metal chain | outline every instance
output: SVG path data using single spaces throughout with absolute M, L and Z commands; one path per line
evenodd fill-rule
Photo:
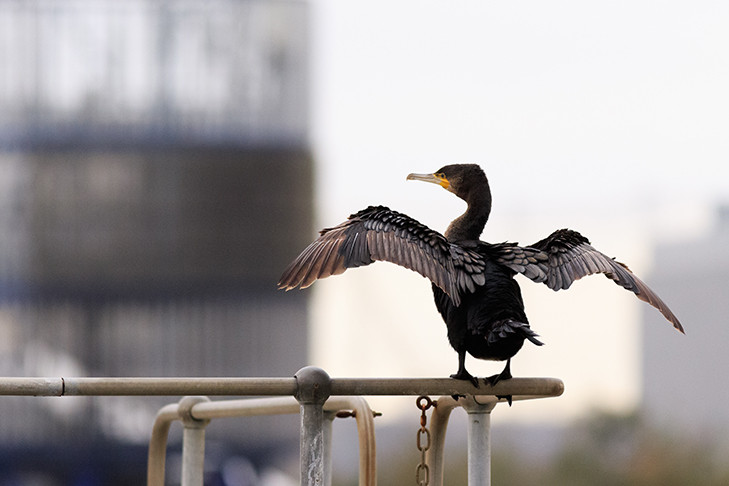
M 416 406 L 421 410 L 420 427 L 417 432 L 416 443 L 417 448 L 421 453 L 421 460 L 416 469 L 416 484 L 419 486 L 425 486 L 429 485 L 430 477 L 430 472 L 428 464 L 426 462 L 426 453 L 430 447 L 431 443 L 431 437 L 430 430 L 426 427 L 427 421 L 426 410 L 437 405 L 435 401 L 431 400 L 428 396 L 419 396 L 416 401 Z M 422 443 L 423 436 L 425 439 L 425 444 Z

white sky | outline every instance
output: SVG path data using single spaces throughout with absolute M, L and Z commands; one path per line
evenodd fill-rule
M 404 181 L 408 172 L 431 172 L 450 162 L 479 162 L 490 177 L 494 199 L 492 218 L 482 237 L 488 241 L 534 242 L 560 227 L 570 226 L 588 236 L 598 249 L 629 264 L 640 276 L 649 273 L 651 248 L 657 240 L 682 238 L 707 226 L 712 205 L 729 199 L 729 3 L 721 1 L 501 2 L 366 1 L 317 0 L 313 4 L 313 142 L 318 165 L 317 192 L 320 226 L 332 226 L 368 204 L 384 204 L 406 213 L 440 231 L 463 210 L 463 203 L 435 186 Z M 521 279 L 530 321 L 547 345 L 539 349 L 527 344 L 511 363 L 515 376 L 554 376 L 564 379 L 567 393 L 560 399 L 516 406 L 503 416 L 522 420 L 573 417 L 593 408 L 626 409 L 639 401 L 639 301 L 604 278 L 592 277 L 557 295 L 545 287 Z M 313 359 L 333 376 L 446 376 L 456 371 L 456 356 L 447 343 L 444 326 L 433 306 L 427 280 L 393 265 L 378 264 L 314 284 Z M 466 366 L 475 374 L 490 375 L 504 365 L 469 359 Z

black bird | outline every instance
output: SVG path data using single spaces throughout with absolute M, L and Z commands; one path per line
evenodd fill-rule
M 659 310 L 682 334 L 683 326 L 665 303 L 625 265 L 593 248 L 587 238 L 570 229 L 560 229 L 541 241 L 525 247 L 512 243 L 492 244 L 478 240 L 491 212 L 492 198 L 487 177 L 479 166 L 474 164 L 446 165 L 433 174 L 409 174 L 406 179 L 435 183 L 467 202 L 467 211 L 451 222 L 443 236 L 408 216 L 381 206 L 371 206 L 352 215 L 343 224 L 322 230 L 319 237 L 304 250 L 285 270 L 278 284 L 280 289 L 306 288 L 318 279 L 342 273 L 347 269 L 367 265 L 377 261 L 388 261 L 415 271 L 431 280 L 436 306 L 447 326 L 449 342 L 458 354 L 458 370 L 451 378 L 469 380 L 478 385 L 465 366 L 466 352 L 479 359 L 507 361 L 501 374 L 486 378 L 491 385 L 511 377 L 510 360 L 521 348 L 525 339 L 536 345 L 542 345 L 528 323 L 519 286 L 514 277 L 518 272 L 555 290 L 567 289 L 576 279 L 600 272 Z

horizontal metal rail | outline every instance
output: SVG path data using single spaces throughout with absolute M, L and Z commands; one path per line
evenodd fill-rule
M 204 455 L 204 431 L 206 422 L 224 412 L 221 405 L 207 403 L 208 399 L 200 396 L 293 396 L 299 405 L 301 418 L 300 448 L 301 484 L 321 486 L 327 479 L 323 445 L 325 434 L 324 404 L 331 396 L 367 396 L 386 395 L 393 396 L 442 395 L 448 397 L 459 395 L 477 400 L 468 409 L 471 428 L 469 443 L 469 463 L 473 462 L 478 474 L 470 484 L 489 484 L 489 466 L 490 442 L 489 437 L 490 409 L 505 396 L 511 396 L 515 400 L 561 396 L 564 390 L 563 381 L 553 378 L 516 378 L 500 381 L 494 386 L 483 383 L 476 387 L 469 381 L 446 378 L 331 378 L 323 369 L 307 367 L 300 370 L 292 378 L 230 378 L 70 377 L 0 378 L 0 396 L 186 396 L 175 409 L 164 407 L 158 416 L 159 424 L 153 434 L 150 452 L 163 453 L 171 420 L 181 419 L 185 427 L 183 454 L 187 466 L 183 468 L 183 485 L 202 485 L 202 462 Z M 436 422 L 446 422 L 452 405 L 444 398 L 441 409 L 444 417 L 433 419 L 437 435 L 445 434 L 445 426 Z M 152 479 L 157 481 L 163 480 L 164 458 L 152 468 Z M 436 450 L 429 463 L 442 462 L 442 437 L 436 437 Z M 442 480 L 442 465 L 436 465 L 435 481 Z M 191 403 L 192 399 L 204 401 Z
M 9 377 L 0 379 L 0 396 L 180 396 L 195 395 L 218 396 L 273 396 L 296 395 L 299 389 L 296 378 L 201 378 L 197 377 L 177 378 L 119 377 L 67 377 L 51 378 L 45 377 L 27 378 Z M 477 387 L 467 381 L 444 378 L 330 378 L 330 396 L 379 396 L 383 395 L 404 396 L 431 395 L 509 395 L 532 398 L 562 395 L 564 388 L 563 381 L 553 378 L 514 378 L 498 382 L 494 387 L 484 383 Z

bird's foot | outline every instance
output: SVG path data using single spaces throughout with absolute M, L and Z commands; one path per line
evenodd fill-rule
M 455 374 L 450 375 L 450 378 L 454 379 L 463 380 L 468 380 L 477 388 L 479 387 L 479 383 L 477 378 L 473 376 L 465 370 L 460 370 Z
M 507 360 L 506 366 L 501 373 L 485 378 L 484 381 L 489 384 L 493 387 L 501 380 L 511 379 L 512 375 L 510 369 L 510 360 Z
M 499 399 L 505 399 L 510 407 L 512 404 L 513 399 L 512 395 L 496 395 L 496 398 Z
M 510 362 L 507 362 L 505 369 L 499 374 L 493 375 L 484 379 L 485 382 L 493 387 L 500 381 L 503 380 L 511 379 L 512 377 L 510 370 Z M 495 395 L 499 399 L 505 399 L 511 407 L 513 399 L 512 395 Z
M 511 373 L 507 370 L 503 370 L 502 373 L 494 375 L 484 378 L 484 382 L 489 385 L 493 387 L 501 380 L 511 379 L 512 377 Z

